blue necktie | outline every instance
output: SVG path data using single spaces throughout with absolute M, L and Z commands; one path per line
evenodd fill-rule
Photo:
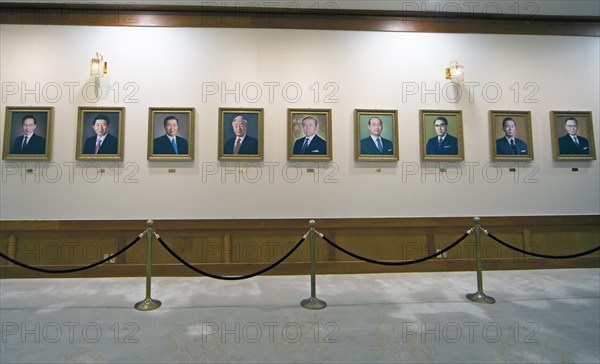
M 175 152 L 175 154 L 178 154 L 178 150 L 175 140 L 175 139 L 174 137 L 171 141 L 171 143 Z
M 304 153 L 307 148 L 309 144 L 309 138 L 305 138 L 305 141 L 302 146 L 301 153 Z
M 377 141 L 377 148 L 379 149 L 380 153 L 383 153 L 383 148 L 381 140 L 381 138 L 378 138 Z

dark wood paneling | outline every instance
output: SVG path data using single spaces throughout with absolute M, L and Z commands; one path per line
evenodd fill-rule
M 266 7 L 174 6 L 142 5 L 133 3 L 127 4 L 84 4 L 46 3 L 42 4 L 0 3 L 1 16 L 0 21 L 6 24 L 82 25 L 97 26 L 191 27 L 203 27 L 295 29 L 346 30 L 371 31 L 462 33 L 517 34 L 600 36 L 599 17 L 551 16 L 459 12 L 455 13 L 443 12 L 380 11 L 367 10 L 317 9 L 302 9 L 288 8 L 278 9 Z
M 188 262 L 198 265 L 206 271 L 222 275 L 246 274 L 262 268 L 277 260 L 290 250 L 310 228 L 306 219 L 254 219 L 250 220 L 162 220 L 154 222 L 154 228 L 174 251 Z M 0 221 L 0 250 L 27 264 L 54 269 L 87 265 L 123 247 L 147 227 L 144 220 L 118 220 L 114 221 Z M 341 246 L 357 254 L 376 260 L 399 261 L 414 260 L 444 248 L 473 226 L 472 218 L 453 217 L 439 218 L 318 219 L 316 229 Z M 585 216 L 547 216 L 485 217 L 481 219 L 482 226 L 504 241 L 526 250 L 553 255 L 565 255 L 586 250 L 600 245 L 600 215 Z M 475 237 L 472 233 L 460 245 L 449 251 L 447 258 L 435 258 L 418 264 L 403 266 L 382 266 L 362 262 L 334 249 L 320 238 L 316 239 L 316 254 L 320 273 L 366 273 L 457 270 L 475 270 Z M 600 267 L 600 251 L 582 258 L 563 260 L 532 258 L 504 247 L 482 234 L 482 255 L 485 269 L 528 269 L 582 267 Z M 118 259 L 116 264 L 110 264 L 62 277 L 123 276 L 144 276 L 147 239 L 144 235 L 142 240 Z M 177 262 L 154 240 L 153 247 L 153 275 L 188 276 L 197 274 Z M 309 242 L 307 241 L 283 263 L 268 274 L 307 274 L 309 258 Z M 33 277 L 57 277 L 53 275 L 37 273 L 0 260 L 0 278 Z

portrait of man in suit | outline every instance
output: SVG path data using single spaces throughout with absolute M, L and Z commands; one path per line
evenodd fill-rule
M 233 132 L 235 136 L 225 142 L 223 153 L 225 154 L 240 155 L 254 155 L 258 154 L 258 140 L 252 137 L 247 134 L 248 126 L 247 120 L 243 116 L 239 115 L 233 119 L 231 124 Z
M 264 109 L 257 109 L 249 108 L 239 109 L 232 109 L 220 108 L 219 133 L 219 142 L 218 144 L 220 160 L 262 160 L 263 156 L 263 119 Z
M 50 160 L 52 147 L 52 128 L 54 116 L 54 107 L 6 107 L 6 116 L 4 124 L 4 133 L 2 153 L 2 159 L 7 160 Z
M 383 130 L 383 122 L 381 118 L 377 116 L 371 116 L 368 121 L 367 124 L 370 135 L 367 137 L 360 140 L 360 154 L 365 155 L 393 155 L 393 142 L 380 136 Z
M 331 129 L 332 117 L 331 109 L 288 109 L 288 139 L 287 148 L 289 160 L 322 160 L 324 161 L 332 159 L 332 131 Z
M 327 142 L 317 134 L 318 122 L 317 118 L 309 115 L 304 117 L 301 122 L 303 132 L 304 136 L 295 140 L 293 147 L 293 154 L 310 155 L 325 155 L 327 152 Z
M 532 139 L 531 111 L 493 110 L 489 110 L 490 132 L 490 142 L 491 160 L 497 160 L 530 161 L 534 159 L 534 151 Z
M 109 116 L 105 114 L 98 114 L 93 118 L 91 126 L 95 133 L 95 135 L 87 138 L 84 143 L 82 154 L 100 155 L 103 154 L 117 154 L 119 142 L 117 137 L 116 137 L 109 132 L 111 120 Z
M 505 117 L 502 121 L 502 129 L 504 132 L 504 136 L 501 138 L 496 140 L 496 155 L 529 155 L 528 147 L 526 142 L 516 137 L 517 133 L 517 125 L 515 121 L 512 117 Z
M 46 138 L 35 133 L 38 123 L 36 117 L 32 114 L 27 114 L 21 118 L 22 135 L 16 138 L 10 150 L 11 155 L 12 154 L 42 155 L 46 153 Z
M 188 140 L 178 135 L 179 127 L 179 119 L 174 115 L 167 115 L 163 121 L 163 125 L 165 134 L 153 140 L 153 154 L 176 155 L 186 155 L 189 153 Z
M 446 117 L 441 116 L 434 119 L 433 123 L 435 130 L 436 136 L 429 139 L 426 145 L 426 154 L 431 155 L 458 155 L 458 139 L 448 133 L 448 121 Z
M 570 155 L 590 155 L 590 147 L 588 139 L 578 135 L 578 120 L 574 117 L 568 117 L 565 121 L 564 126 L 566 134 L 558 138 L 559 154 Z

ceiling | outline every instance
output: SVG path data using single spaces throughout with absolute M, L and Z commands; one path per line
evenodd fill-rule
M 293 9 L 301 8 L 312 9 L 380 10 L 401 11 L 416 11 L 450 13 L 476 13 L 514 15 L 548 15 L 571 16 L 587 16 L 600 17 L 600 0 L 572 0 L 568 1 L 548 0 L 529 1 L 525 0 L 413 0 L 340 0 L 336 1 L 296 0 L 191 0 L 128 0 L 110 0 L 105 4 L 126 4 L 134 6 L 150 5 L 228 7 L 286 8 Z M 0 3 L 57 3 L 56 0 L 28 0 L 14 1 L 0 0 Z M 64 1 L 65 4 L 83 4 L 87 3 L 96 4 L 102 4 L 102 1 Z

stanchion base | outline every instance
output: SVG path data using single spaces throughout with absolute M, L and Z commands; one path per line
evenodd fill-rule
M 326 302 L 315 297 L 311 297 L 301 301 L 301 306 L 307 309 L 316 310 L 325 308 L 327 306 Z
M 466 297 L 470 300 L 474 302 L 480 303 L 491 304 L 495 303 L 495 299 L 492 297 L 486 295 L 482 292 L 477 292 L 475 293 L 471 293 L 466 295 Z
M 135 304 L 134 307 L 136 310 L 143 311 L 148 311 L 156 309 L 160 307 L 161 305 L 161 301 L 155 299 L 149 298 L 146 299 Z

